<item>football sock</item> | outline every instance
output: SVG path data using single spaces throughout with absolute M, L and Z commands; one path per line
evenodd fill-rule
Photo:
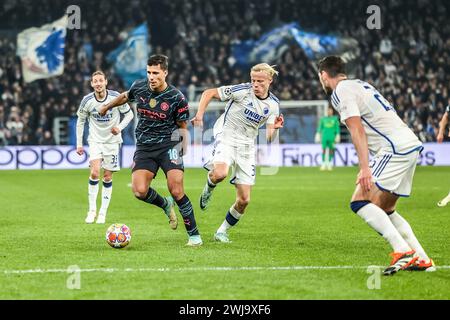
M 217 231 L 217 233 L 226 233 L 230 228 L 238 223 L 243 214 L 242 214 L 235 210 L 234 205 L 233 205 L 227 213 L 226 217 L 224 221 Z
M 390 244 L 395 252 L 406 252 L 411 251 L 411 249 L 395 227 L 389 218 L 383 210 L 377 206 L 373 204 L 368 201 L 356 201 L 351 203 L 352 210 L 359 216 L 371 227 L 387 240 Z
M 100 211 L 99 212 L 106 214 L 107 211 L 110 203 L 112 192 L 112 181 L 107 182 L 103 181 L 102 195 L 102 199 Z
M 167 200 L 156 192 L 153 188 L 149 188 L 147 194 L 144 199 L 139 199 L 147 203 L 152 204 L 161 208 L 164 210 L 167 206 L 168 205 Z
M 420 259 L 428 262 L 429 258 L 419 242 L 416 237 L 410 225 L 398 212 L 394 211 L 394 212 L 388 214 L 389 218 L 400 234 L 405 240 L 413 250 L 415 250 Z
M 210 177 L 208 173 L 207 178 L 207 186 L 208 192 L 212 192 L 215 188 L 216 186 L 217 185 L 212 182 Z
M 182 215 L 184 222 L 186 230 L 189 236 L 198 235 L 199 235 L 199 232 L 197 227 L 193 209 L 192 205 L 189 199 L 185 194 L 180 200 L 175 200 L 179 208 L 180 214 Z
M 96 202 L 99 189 L 99 184 L 98 186 L 99 180 L 94 180 L 90 178 L 89 181 L 88 190 L 89 210 L 90 211 L 96 211 L 97 205 L 96 207 Z

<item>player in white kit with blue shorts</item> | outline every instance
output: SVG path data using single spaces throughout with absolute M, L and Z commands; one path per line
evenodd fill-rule
M 345 70 L 345 62 L 338 56 L 329 56 L 319 61 L 318 68 L 320 81 L 325 92 L 330 95 L 332 104 L 341 117 L 341 122 L 346 125 L 351 135 L 359 160 L 360 171 L 356 180 L 357 185 L 351 201 L 351 209 L 389 242 L 393 249 L 391 265 L 384 270 L 384 275 L 391 275 L 400 270 L 421 271 L 435 271 L 434 263 L 427 255 L 414 234 L 409 224 L 396 210 L 396 204 L 399 197 L 408 197 L 411 192 L 413 177 L 418 158 L 423 148 L 422 144 L 412 131 L 398 116 L 391 104 L 371 85 L 361 80 L 348 80 Z M 373 157 L 369 163 L 369 151 Z

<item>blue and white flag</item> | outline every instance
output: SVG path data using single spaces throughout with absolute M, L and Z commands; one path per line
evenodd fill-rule
M 52 23 L 44 25 L 40 27 L 35 27 L 27 29 L 18 34 L 17 41 L 17 50 L 16 54 L 21 58 L 22 64 L 22 72 L 24 80 L 27 83 L 40 79 L 61 75 L 64 71 L 64 54 L 67 20 L 67 16 L 63 16 L 62 18 Z
M 315 62 L 326 56 L 333 55 L 339 55 L 347 64 L 347 72 L 350 74 L 354 73 L 358 58 L 359 58 L 360 52 L 359 46 L 357 40 L 349 37 L 342 37 L 334 35 L 325 35 L 303 31 L 298 25 L 290 29 L 294 39 L 303 50 L 308 58 Z
M 276 61 L 288 49 L 292 39 L 291 28 L 296 24 L 290 24 L 277 28 L 276 28 L 264 34 L 260 39 L 243 41 L 232 45 L 232 55 L 237 65 L 243 67 L 247 67 L 255 63 L 265 62 L 270 63 Z
M 241 67 L 248 67 L 253 64 L 262 62 L 271 63 L 277 62 L 284 52 L 292 45 L 298 44 L 304 51 L 307 57 L 314 62 L 327 55 L 340 55 L 347 63 L 351 63 L 357 59 L 359 55 L 359 49 L 358 42 L 352 38 L 308 32 L 302 30 L 298 23 L 290 23 L 274 29 L 266 33 L 258 40 L 248 40 L 237 43 L 232 46 L 232 55 L 235 64 Z
M 146 22 L 130 32 L 126 40 L 115 50 L 108 54 L 107 59 L 108 61 L 113 63 L 115 72 L 121 77 L 125 85 L 129 87 L 135 80 L 139 79 L 146 78 L 146 70 L 147 60 L 149 53 L 149 35 Z

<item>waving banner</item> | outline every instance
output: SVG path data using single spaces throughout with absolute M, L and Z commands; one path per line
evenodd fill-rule
M 35 27 L 27 29 L 18 34 L 17 43 L 17 50 L 16 54 L 21 58 L 22 64 L 22 72 L 25 83 L 28 83 L 38 79 L 42 79 L 60 75 L 64 72 L 64 53 L 67 22 L 67 15 L 52 23 L 39 27 Z

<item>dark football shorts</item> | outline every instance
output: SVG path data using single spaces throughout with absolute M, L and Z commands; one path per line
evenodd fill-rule
M 141 170 L 146 170 L 150 171 L 156 175 L 160 167 L 163 170 L 166 176 L 168 171 L 175 169 L 184 171 L 184 167 L 183 160 L 179 146 L 170 146 L 172 147 L 157 149 L 159 150 L 149 150 L 144 147 L 138 147 L 134 153 L 132 171 Z

